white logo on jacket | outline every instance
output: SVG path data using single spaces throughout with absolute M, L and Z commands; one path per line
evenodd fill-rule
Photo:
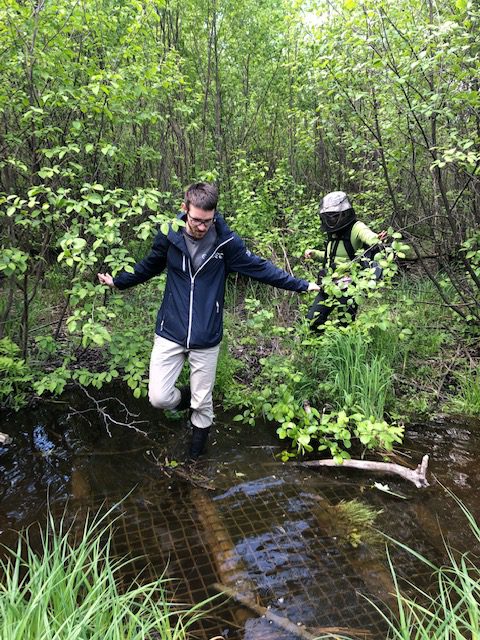
M 224 254 L 221 252 L 215 252 L 211 257 L 211 258 L 216 259 L 224 259 Z M 208 255 L 208 253 L 203 253 L 201 256 L 202 260 L 205 261 Z

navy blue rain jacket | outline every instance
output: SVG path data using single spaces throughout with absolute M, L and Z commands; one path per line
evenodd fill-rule
M 134 273 L 121 272 L 114 280 L 115 286 L 122 290 L 146 281 L 167 269 L 167 277 L 163 300 L 157 316 L 156 334 L 191 349 L 214 347 L 221 341 L 223 333 L 223 315 L 225 280 L 229 272 L 237 272 L 277 287 L 300 292 L 308 290 L 308 281 L 294 278 L 268 261 L 251 253 L 239 236 L 231 231 L 221 216 L 217 212 L 215 219 L 217 242 L 207 258 L 195 273 L 182 231 L 175 231 L 170 227 L 167 235 L 159 232 L 155 238 L 151 252 L 134 266 Z

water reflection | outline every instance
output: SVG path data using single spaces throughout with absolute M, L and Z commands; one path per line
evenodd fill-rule
M 124 428 L 113 428 L 110 437 L 101 418 L 93 413 L 87 398 L 72 393 L 63 404 L 40 405 L 37 409 L 5 417 L 1 430 L 13 436 L 12 444 L 0 448 L 1 497 L 0 506 L 0 542 L 13 544 L 16 530 L 44 517 L 48 498 L 53 509 L 67 508 L 71 514 L 124 499 L 118 509 L 114 545 L 115 552 L 138 557 L 137 566 L 146 580 L 160 576 L 168 566 L 168 575 L 175 580 L 175 597 L 194 603 L 212 594 L 212 586 L 219 581 L 237 590 L 240 585 L 251 598 L 292 621 L 313 630 L 327 626 L 364 628 L 380 639 L 386 637 L 380 619 L 363 596 L 381 602 L 393 588 L 383 550 L 362 544 L 355 548 L 340 533 L 331 517 L 331 508 L 343 500 L 359 499 L 382 512 L 377 521 L 379 528 L 434 559 L 443 557 L 443 541 L 439 526 L 454 540 L 456 548 L 469 548 L 471 541 L 463 518 L 438 483 L 423 491 L 389 478 L 338 469 L 310 471 L 276 461 L 273 454 L 279 450 L 273 427 L 244 428 L 220 415 L 207 459 L 192 472 L 207 479 L 214 490 L 203 490 L 170 467 L 160 468 L 156 461 L 180 459 L 190 437 L 183 421 L 164 420 L 144 402 L 128 400 L 130 408 L 148 421 L 144 435 Z M 480 430 L 478 422 L 461 419 L 411 427 L 406 444 L 416 465 L 424 453 L 430 453 L 432 474 L 463 499 L 476 516 L 480 517 L 478 486 L 479 482 Z M 229 638 L 266 638 L 263 622 L 251 619 L 244 630 L 245 611 L 231 601 L 222 613 L 222 624 L 214 615 L 197 630 L 198 638 L 227 633 Z M 415 559 L 396 547 L 391 555 L 401 577 L 428 581 Z M 378 479 L 408 498 L 404 501 L 373 489 Z

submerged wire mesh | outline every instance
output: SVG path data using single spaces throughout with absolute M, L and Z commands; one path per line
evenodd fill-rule
M 81 421 L 64 434 L 65 447 L 53 429 L 43 429 L 49 438 L 46 454 L 26 433 L 24 444 L 5 453 L 1 461 L 8 480 L 4 489 L 0 522 L 4 521 L 2 541 L 8 540 L 8 533 L 39 517 L 45 503 L 46 485 L 62 509 L 67 495 L 73 496 L 70 512 L 77 518 L 80 529 L 83 509 L 105 509 L 118 502 L 111 549 L 116 555 L 135 559 L 122 578 L 126 587 L 140 574 L 140 581 L 151 581 L 163 575 L 170 579 L 168 595 L 177 603 L 191 606 L 216 593 L 214 585 L 220 583 L 245 597 L 255 611 L 248 611 L 234 600 L 225 601 L 194 628 L 191 637 L 206 640 L 219 635 L 229 640 L 286 640 L 296 635 L 269 622 L 261 613 L 274 614 L 297 627 L 297 636 L 313 638 L 327 627 L 350 629 L 350 638 L 386 639 L 386 625 L 369 600 L 385 608 L 394 604 L 392 583 L 383 542 L 373 545 L 362 539 L 355 548 L 335 519 L 335 505 L 356 498 L 378 510 L 383 509 L 376 522 L 379 529 L 408 544 L 433 561 L 440 557 L 443 542 L 438 530 L 437 513 L 458 539 L 465 526 L 454 519 L 444 493 L 435 490 L 419 491 L 402 483 L 390 482 L 392 488 L 406 495 L 407 500 L 388 497 L 371 488 L 377 478 L 353 471 L 331 470 L 318 472 L 279 462 L 271 453 L 280 450 L 274 432 L 266 426 L 245 434 L 244 428 L 227 424 L 218 426 L 210 447 L 210 458 L 183 475 L 202 473 L 215 490 L 202 489 L 170 468 L 159 469 L 150 452 L 160 459 L 173 449 L 188 442 L 188 432 L 177 423 L 158 425 L 152 416 L 148 439 L 124 430 L 110 438 L 101 426 L 89 424 L 80 432 Z M 449 439 L 444 455 L 455 466 L 441 465 L 440 472 L 471 474 L 472 483 L 479 471 L 474 456 L 473 432 L 469 432 L 468 449 L 456 430 L 453 438 L 446 429 L 440 433 Z M 431 572 L 403 549 L 390 545 L 390 553 L 398 576 L 428 588 Z M 426 449 L 434 449 L 439 440 L 437 434 Z
M 277 465 L 281 475 L 262 475 L 258 464 L 252 465 L 250 474 L 245 466 L 241 475 L 251 479 L 241 481 L 224 466 L 221 478 L 226 488 L 209 491 L 195 487 L 183 480 L 149 479 L 119 504 L 113 540 L 113 553 L 136 559 L 123 579 L 127 585 L 140 573 L 142 580 L 153 580 L 163 574 L 172 579 L 168 591 L 177 603 L 192 605 L 216 593 L 213 584 L 220 583 L 242 594 L 253 603 L 295 624 L 313 638 L 326 628 L 341 628 L 353 638 L 385 639 L 386 625 L 369 600 L 386 609 L 384 602 L 393 603 L 390 594 L 393 590 L 383 545 L 370 547 L 362 544 L 355 548 L 342 537 L 331 517 L 331 506 L 359 495 L 359 490 L 349 484 L 331 482 L 327 485 L 312 474 L 308 477 L 283 465 Z M 248 619 L 245 609 L 230 600 L 195 626 L 193 637 L 205 639 L 220 636 L 227 638 L 265 638 L 285 639 L 296 637 L 261 618 Z M 418 565 L 408 554 L 394 548 L 395 563 L 401 574 L 425 581 Z M 393 508 L 387 516 L 390 523 L 397 517 Z M 405 504 L 397 516 L 405 519 Z M 429 548 L 428 541 L 423 541 L 424 550 Z

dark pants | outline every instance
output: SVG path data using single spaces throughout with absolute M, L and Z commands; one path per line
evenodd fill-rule
M 351 300 L 346 296 L 336 298 L 332 306 L 325 305 L 324 303 L 329 297 L 322 288 L 317 295 L 307 314 L 307 319 L 312 320 L 310 327 L 313 331 L 319 332 L 323 331 L 323 326 L 331 313 L 334 309 L 338 309 L 340 314 L 339 317 L 340 323 L 343 327 L 355 319 L 358 308 L 357 304 Z

